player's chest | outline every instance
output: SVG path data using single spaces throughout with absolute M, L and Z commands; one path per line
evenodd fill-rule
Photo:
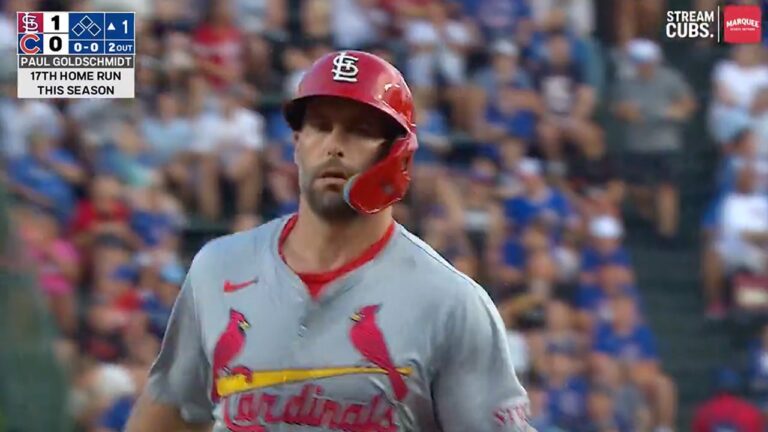
M 405 402 L 416 393 L 425 395 L 428 390 L 428 366 L 431 355 L 422 316 L 399 302 L 395 296 L 377 294 L 380 290 L 354 286 L 321 304 L 299 295 L 290 286 L 278 287 L 264 281 L 227 294 L 215 304 L 204 305 L 208 313 L 203 312 L 205 349 L 211 365 L 210 377 L 214 394 L 222 403 L 221 415 L 224 420 L 242 425 L 251 424 L 288 423 L 325 426 L 333 430 L 332 423 L 339 427 L 370 427 L 374 430 L 387 430 L 397 416 L 393 401 Z

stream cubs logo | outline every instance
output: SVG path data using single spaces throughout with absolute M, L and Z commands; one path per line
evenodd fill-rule
M 243 349 L 250 324 L 244 314 L 234 309 L 230 310 L 228 324 L 216 343 L 213 354 L 213 387 L 211 391 L 211 400 L 216 403 L 223 400 L 223 415 L 225 424 L 233 432 L 262 432 L 266 430 L 265 425 L 285 423 L 312 426 L 320 426 L 335 430 L 367 432 L 393 432 L 397 430 L 394 406 L 381 394 L 375 396 L 369 401 L 337 401 L 327 394 L 327 389 L 314 382 L 323 379 L 355 375 L 386 375 L 392 391 L 392 398 L 400 403 L 408 396 L 408 388 L 404 378 L 414 373 L 411 367 L 395 367 L 383 334 L 375 318 L 381 305 L 367 305 L 358 309 L 350 318 L 353 323 L 348 335 L 353 347 L 371 365 L 367 366 L 345 366 L 305 369 L 253 370 L 241 365 L 232 367 L 231 363 Z M 271 394 L 267 389 L 283 384 L 294 384 L 306 382 L 297 395 Z

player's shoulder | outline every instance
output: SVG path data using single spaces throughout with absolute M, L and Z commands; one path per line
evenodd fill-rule
M 469 298 L 487 297 L 486 290 L 468 276 L 457 269 L 436 252 L 431 246 L 402 226 L 398 226 L 397 265 L 399 273 L 405 278 L 409 279 L 406 284 L 410 289 L 428 290 L 430 294 L 446 300 L 454 299 L 460 302 Z
M 270 221 L 251 229 L 221 236 L 208 241 L 197 253 L 193 259 L 190 272 L 194 274 L 203 272 L 207 273 L 224 271 L 231 266 L 240 266 L 246 263 L 255 264 L 269 252 L 269 248 L 285 222 L 286 218 L 282 217 Z

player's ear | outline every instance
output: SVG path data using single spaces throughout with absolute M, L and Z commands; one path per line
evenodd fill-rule
M 298 156 L 297 152 L 298 148 L 299 132 L 297 131 L 293 131 L 292 133 L 293 155 L 293 159 L 294 163 L 298 165 Z

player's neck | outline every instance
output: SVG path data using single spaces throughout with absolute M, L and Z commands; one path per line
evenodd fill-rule
M 358 217 L 350 221 L 333 224 L 319 217 L 306 206 L 300 206 L 297 221 L 292 233 L 287 238 L 284 247 L 285 258 L 296 272 L 322 272 L 335 269 L 355 259 L 373 244 L 383 237 L 392 222 L 391 208 L 376 214 Z

